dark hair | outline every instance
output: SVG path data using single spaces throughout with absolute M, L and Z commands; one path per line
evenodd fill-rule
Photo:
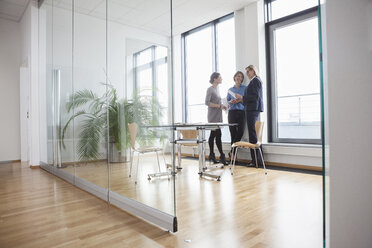
M 210 77 L 209 83 L 210 82 L 212 85 L 214 81 L 214 80 L 218 78 L 220 75 L 221 74 L 217 72 L 213 72 Z
M 235 81 L 235 77 L 239 74 L 241 74 L 242 78 L 242 83 L 244 80 L 244 76 L 243 72 L 239 71 L 238 71 L 234 74 L 233 79 L 234 83 Z

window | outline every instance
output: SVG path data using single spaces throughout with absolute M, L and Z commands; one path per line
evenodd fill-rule
M 318 0 L 273 0 L 271 1 L 267 1 L 269 5 L 269 13 L 271 13 L 270 18 L 271 21 L 302 11 L 313 7 L 318 5 Z
M 168 124 L 168 75 L 167 48 L 160 46 L 152 46 L 142 51 L 135 53 L 133 57 L 134 61 L 134 89 L 139 92 L 139 94 L 146 96 L 156 96 L 159 102 L 162 107 L 161 112 L 163 113 L 162 118 L 160 121 L 161 124 Z
M 296 5 L 289 0 L 278 0 L 267 3 L 267 8 L 272 8 L 266 12 L 273 15 L 268 17 L 269 20 L 274 18 L 283 17 L 277 20 L 267 22 L 266 25 L 268 49 L 268 64 L 269 100 L 270 106 L 269 117 L 271 125 L 270 128 L 270 141 L 275 142 L 304 143 L 315 144 L 320 143 L 321 136 L 320 123 L 320 92 L 319 47 L 318 27 L 317 6 L 288 16 L 282 17 L 283 15 L 316 5 L 318 1 L 295 1 Z
M 227 90 L 233 85 L 233 76 L 236 71 L 235 62 L 235 30 L 233 14 L 229 15 L 206 24 L 200 27 L 182 34 L 183 52 L 183 102 L 184 106 L 183 121 L 188 123 L 203 122 L 207 122 L 207 107 L 205 104 L 205 97 L 207 88 L 211 86 L 209 83 L 209 79 L 212 72 L 217 71 L 221 74 L 223 81 L 219 88 L 221 98 L 225 98 L 227 94 Z M 222 141 L 226 142 L 230 142 L 230 134 L 228 128 L 222 128 Z M 223 118 L 227 123 L 227 112 L 223 112 Z

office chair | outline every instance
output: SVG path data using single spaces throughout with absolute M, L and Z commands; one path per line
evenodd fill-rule
M 258 166 L 256 150 L 259 150 L 261 157 L 265 173 L 266 175 L 267 173 L 267 172 L 264 160 L 260 146 L 261 146 L 263 133 L 264 122 L 256 121 L 255 126 L 257 137 L 257 143 L 255 144 L 243 141 L 235 142 L 232 146 L 233 150 L 235 148 L 234 156 L 232 162 L 231 175 L 233 175 L 235 165 L 238 151 L 239 148 L 246 149 L 254 149 L 254 152 L 256 164 L 256 169 Z
M 179 154 L 181 154 L 181 147 L 183 146 L 192 147 L 193 152 L 192 156 L 194 157 L 195 154 L 195 150 L 194 149 L 198 147 L 198 143 L 196 142 L 198 137 L 198 130 L 180 130 L 182 137 L 183 140 L 190 140 L 190 143 L 180 143 L 178 144 Z M 179 155 L 179 167 L 181 164 L 181 155 Z
M 130 168 L 130 172 L 129 177 L 131 177 L 132 168 L 133 162 L 134 152 L 138 152 L 137 160 L 136 177 L 135 184 L 137 184 L 138 172 L 139 162 L 139 158 L 140 154 L 155 152 L 157 156 L 157 160 L 159 172 L 161 171 L 160 168 L 159 158 L 158 153 L 159 151 L 163 151 L 163 148 L 157 147 L 152 147 L 148 146 L 138 147 L 136 145 L 136 140 L 138 129 L 138 125 L 135 123 L 129 123 L 128 126 L 130 134 L 131 142 L 131 149 Z M 165 158 L 163 153 L 163 158 L 165 163 Z

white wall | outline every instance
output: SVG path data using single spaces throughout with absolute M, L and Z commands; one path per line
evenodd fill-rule
M 31 166 L 35 166 L 39 165 L 39 125 L 39 92 L 38 69 L 38 9 L 36 0 L 31 0 L 20 22 L 21 36 L 21 63 L 28 66 L 30 79 L 29 95 L 30 99 L 29 104 L 28 137 L 29 147 L 29 163 Z
M 1 115 L 0 128 L 0 161 L 19 160 L 20 158 L 20 123 L 19 119 L 20 113 L 19 80 L 20 54 L 20 35 L 19 24 L 15 22 L 2 19 L 0 19 L 0 111 Z
M 368 21 L 372 14 L 370 0 L 326 0 L 325 15 L 327 38 L 326 43 L 327 55 L 326 59 L 328 69 L 327 73 L 329 124 L 329 177 L 329 218 L 329 240 L 328 247 L 337 248 L 363 247 L 367 248 L 372 246 L 372 154 L 371 150 L 372 144 L 372 60 L 372 51 L 368 38 L 372 23 Z

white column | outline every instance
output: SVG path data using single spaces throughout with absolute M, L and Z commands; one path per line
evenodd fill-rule
M 372 24 L 368 21 L 372 14 L 370 10 L 372 4 L 371 0 L 327 0 L 325 17 L 327 37 L 326 45 L 327 53 L 327 70 L 329 125 L 329 169 L 329 207 L 329 239 L 329 247 L 336 248 L 361 247 L 371 247 L 372 241 L 371 231 L 372 227 L 372 155 L 371 151 L 372 143 L 372 113 L 371 109 L 372 103 L 372 56 L 368 36 Z

